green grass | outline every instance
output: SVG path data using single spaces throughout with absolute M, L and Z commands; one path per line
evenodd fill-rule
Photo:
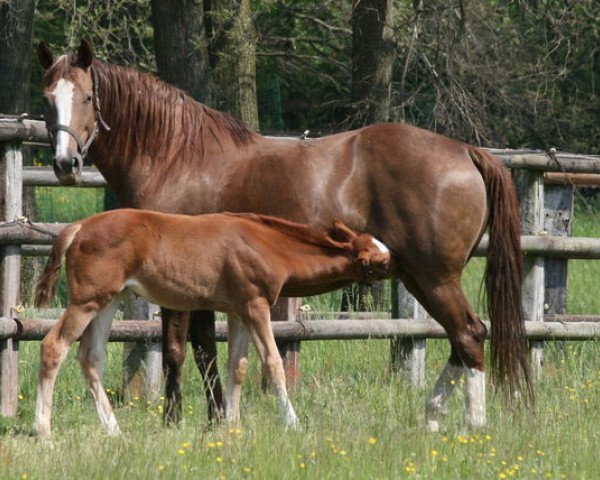
M 125 433 L 118 439 L 103 435 L 72 354 L 62 371 L 56 386 L 54 432 L 51 442 L 41 442 L 28 436 L 33 416 L 37 344 L 23 344 L 21 359 L 21 399 L 18 419 L 2 421 L 4 432 L 0 454 L 0 477 L 5 478 L 97 478 L 385 478 L 498 478 L 502 474 L 519 478 L 600 478 L 596 449 L 600 438 L 600 352 L 597 343 L 570 343 L 565 349 L 549 346 L 543 378 L 536 384 L 538 402 L 533 411 L 510 409 L 489 390 L 489 426 L 477 433 L 464 433 L 462 427 L 462 392 L 454 396 L 443 434 L 428 434 L 423 431 L 423 406 L 426 392 L 410 388 L 402 379 L 387 373 L 388 341 L 355 341 L 351 342 L 305 342 L 302 347 L 303 376 L 293 399 L 303 425 L 302 432 L 286 432 L 277 421 L 274 399 L 259 392 L 260 374 L 254 356 L 243 394 L 241 429 L 222 427 L 206 428 L 205 408 L 197 372 L 191 362 L 186 362 L 184 402 L 185 420 L 180 428 L 163 428 L 161 420 L 161 401 L 148 404 L 142 400 L 118 401 L 115 393 L 120 387 L 120 346 L 111 344 L 105 383 L 116 404 L 116 414 Z M 449 352 L 445 341 L 429 341 L 427 382 L 430 386 Z
M 254 353 L 242 397 L 242 424 L 239 430 L 224 426 L 208 427 L 200 377 L 188 354 L 185 371 L 184 420 L 179 428 L 163 428 L 161 417 L 162 400 L 148 403 L 143 399 L 120 400 L 122 345 L 110 344 L 104 380 L 123 431 L 120 438 L 110 438 L 103 434 L 72 351 L 61 371 L 56 384 L 52 441 L 42 442 L 30 436 L 34 410 L 39 343 L 21 343 L 19 412 L 17 418 L 0 420 L 3 433 L 0 446 L 0 478 L 55 479 L 63 478 L 120 479 L 309 478 L 313 479 L 418 478 L 430 479 L 483 478 L 557 478 L 600 479 L 597 447 L 600 443 L 600 347 L 596 342 L 547 343 L 543 376 L 536 382 L 537 402 L 533 409 L 511 408 L 488 386 L 488 425 L 478 433 L 463 431 L 463 395 L 459 388 L 452 399 L 444 433 L 424 433 L 424 401 L 450 350 L 446 341 L 429 341 L 427 352 L 427 390 L 414 390 L 402 378 L 388 371 L 389 341 L 359 341 L 306 342 L 302 344 L 302 378 L 292 398 L 303 425 L 301 432 L 286 432 L 277 420 L 274 397 L 260 393 L 260 373 Z M 596 305 L 597 262 L 570 262 L 569 312 L 599 313 L 600 305 Z M 600 236 L 600 226 L 595 213 L 578 204 L 575 226 L 577 236 Z M 474 259 L 463 282 L 475 306 L 484 261 Z M 336 309 L 339 299 L 339 294 L 305 300 L 315 309 Z M 225 346 L 220 344 L 220 369 L 224 372 Z

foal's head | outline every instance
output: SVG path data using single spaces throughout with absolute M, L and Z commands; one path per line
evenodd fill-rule
M 46 125 L 54 150 L 53 166 L 57 177 L 62 184 L 67 185 L 77 183 L 80 179 L 84 158 L 101 125 L 107 128 L 100 115 L 97 87 L 92 66 L 94 55 L 91 45 L 83 39 L 76 55 L 63 55 L 56 60 L 47 45 L 42 42 L 38 47 L 38 60 L 46 72 L 42 80 L 46 112 L 45 117 Z
M 350 248 L 354 255 L 355 264 L 358 269 L 358 275 L 361 283 L 368 283 L 388 276 L 391 257 L 389 249 L 380 241 L 369 234 L 365 233 L 357 234 L 337 219 L 334 223 L 334 229 L 333 236 L 349 244 Z

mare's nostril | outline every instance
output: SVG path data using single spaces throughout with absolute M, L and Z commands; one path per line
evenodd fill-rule
M 74 154 L 71 159 L 71 167 L 73 171 L 80 171 L 83 166 L 83 160 L 80 154 Z

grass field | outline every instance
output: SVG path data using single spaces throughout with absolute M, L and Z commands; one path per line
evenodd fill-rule
M 464 432 L 462 422 L 462 391 L 456 391 L 442 434 L 425 434 L 423 408 L 426 395 L 448 355 L 447 341 L 429 341 L 427 353 L 427 391 L 413 390 L 404 380 L 388 372 L 389 341 L 306 342 L 302 344 L 302 376 L 299 388 L 291 395 L 303 425 L 301 432 L 286 432 L 278 422 L 274 398 L 259 391 L 260 374 L 255 355 L 251 355 L 251 366 L 242 397 L 242 427 L 208 427 L 200 380 L 192 361 L 185 362 L 184 423 L 178 428 L 164 428 L 161 421 L 162 400 L 149 403 L 141 399 L 119 400 L 121 344 L 110 345 L 104 383 L 114 403 L 124 434 L 117 439 L 103 435 L 72 351 L 57 379 L 52 441 L 43 443 L 30 436 L 33 419 L 39 344 L 22 342 L 20 361 L 20 405 L 17 419 L 0 419 L 0 478 L 52 479 L 56 478 L 167 479 L 265 478 L 358 479 L 430 478 L 441 479 L 470 478 L 547 478 L 598 479 L 600 475 L 597 449 L 600 444 L 600 345 L 595 342 L 547 344 L 543 376 L 536 382 L 537 402 L 533 409 L 511 408 L 488 386 L 488 426 L 479 432 Z M 600 302 L 595 290 L 600 274 L 598 262 L 570 262 L 569 312 L 600 313 Z M 600 236 L 600 225 L 594 212 L 579 201 L 575 224 L 576 236 Z M 478 293 L 482 263 L 479 259 L 471 265 L 464 284 L 472 297 Z M 307 299 L 315 308 L 331 308 L 338 300 L 333 296 Z M 224 345 L 220 345 L 222 363 L 225 358 Z

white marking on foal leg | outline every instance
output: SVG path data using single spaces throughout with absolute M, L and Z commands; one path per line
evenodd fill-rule
M 69 126 L 71 121 L 74 87 L 73 83 L 62 78 L 58 80 L 52 93 L 55 98 L 55 103 L 57 114 L 56 123 Z M 59 129 L 56 133 L 56 148 L 55 153 L 57 157 L 66 156 L 68 152 L 68 145 L 70 138 L 68 132 Z
M 474 428 L 483 427 L 486 423 L 486 402 L 485 379 L 485 372 L 472 368 L 464 367 L 465 377 L 465 383 L 464 387 L 465 399 L 465 419 L 467 427 Z
M 78 357 L 83 373 L 88 381 L 89 388 L 101 423 L 109 435 L 117 435 L 121 433 L 119 426 L 102 383 L 103 369 L 107 343 L 113 318 L 119 302 L 118 295 L 102 310 L 98 314 L 92 321 L 81 339 Z
M 240 418 L 240 412 L 239 410 L 242 384 L 247 373 L 249 336 L 248 331 L 239 318 L 235 315 L 228 315 L 228 345 L 229 357 L 228 366 L 229 374 L 227 395 L 225 400 L 226 410 L 226 419 L 228 423 L 238 425 Z
M 447 414 L 447 403 L 464 372 L 463 367 L 447 363 L 437 380 L 431 393 L 426 402 L 426 427 L 428 431 L 433 432 L 439 431 L 441 417 Z

